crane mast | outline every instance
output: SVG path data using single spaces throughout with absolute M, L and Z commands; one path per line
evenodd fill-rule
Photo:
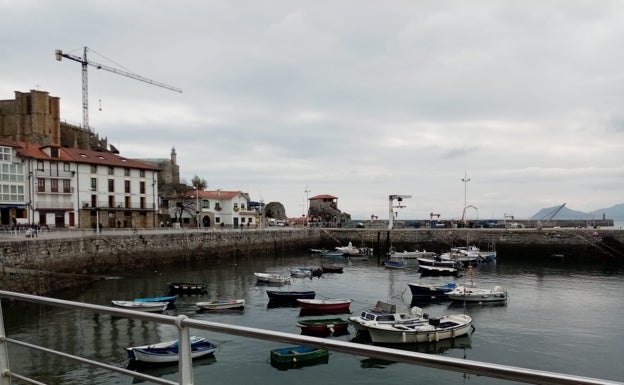
M 394 217 L 395 211 L 394 213 L 394 208 L 403 208 L 407 206 L 402 205 L 402 200 L 405 198 L 411 198 L 411 195 L 398 195 L 394 194 L 396 195 L 389 195 L 389 215 L 388 230 L 391 230 L 393 227 Z M 394 206 L 394 200 L 397 200 L 398 204 L 397 206 Z
M 88 73 L 87 69 L 89 65 L 98 69 L 102 69 L 111 72 L 137 80 L 150 84 L 177 92 L 182 93 L 180 88 L 146 78 L 140 75 L 88 60 L 87 55 L 88 48 L 85 45 L 82 57 L 66 53 L 59 49 L 55 50 L 55 56 L 57 61 L 61 61 L 63 57 L 77 62 L 81 63 L 82 73 L 82 99 L 83 121 L 83 127 L 89 130 L 88 88 Z

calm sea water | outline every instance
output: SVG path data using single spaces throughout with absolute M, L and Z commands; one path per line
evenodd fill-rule
M 508 261 L 501 259 L 495 264 L 478 267 L 476 281 L 481 286 L 503 285 L 509 290 L 510 302 L 503 306 L 453 306 L 449 302 L 420 307 L 433 316 L 454 312 L 465 312 L 473 317 L 476 330 L 472 335 L 452 341 L 404 347 L 419 352 L 619 381 L 624 381 L 624 365 L 620 364 L 624 353 L 624 271 L 605 265 L 570 265 L 563 261 Z M 164 295 L 169 281 L 206 282 L 209 286 L 207 296 L 179 296 L 175 308 L 166 312 L 172 315 L 185 314 L 193 318 L 300 334 L 298 308 L 268 308 L 267 286 L 258 286 L 253 272 L 288 272 L 290 267 L 317 266 L 327 262 L 320 257 L 304 254 L 262 258 L 245 258 L 222 261 L 213 265 L 174 266 L 135 273 L 118 280 L 99 281 L 79 292 L 69 292 L 57 296 L 66 299 L 106 305 L 112 300 Z M 274 369 L 269 362 L 269 350 L 284 345 L 221 334 L 195 331 L 220 346 L 214 357 L 194 362 L 197 384 L 264 384 L 279 382 L 303 384 L 339 383 L 343 385 L 382 384 L 405 381 L 432 384 L 498 384 L 504 381 L 377 360 L 341 353 L 333 353 L 326 364 L 285 371 Z M 125 347 L 177 338 L 175 327 L 30 304 L 4 305 L 5 325 L 8 336 L 38 343 L 48 347 L 122 366 L 126 365 Z M 448 283 L 448 278 L 421 278 L 416 269 L 392 270 L 379 267 L 375 258 L 369 260 L 345 262 L 344 274 L 325 274 L 319 279 L 296 278 L 288 290 L 316 290 L 319 298 L 345 297 L 353 299 L 351 310 L 355 313 L 372 306 L 379 300 L 396 304 L 398 309 L 408 309 L 412 300 L 406 283 L 413 281 Z M 105 372 L 40 353 L 35 353 L 10 345 L 11 369 L 50 384 L 128 384 L 139 382 L 129 377 Z M 198 311 L 195 302 L 222 298 L 245 298 L 245 311 L 233 311 L 216 314 Z M 151 374 L 177 381 L 177 365 L 149 370 Z M 349 341 L 355 337 L 352 329 L 351 334 L 335 338 Z

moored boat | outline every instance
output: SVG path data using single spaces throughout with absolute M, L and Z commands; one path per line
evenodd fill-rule
M 207 293 L 207 285 L 203 283 L 198 283 L 176 282 L 171 282 L 167 284 L 169 289 L 170 294 L 185 294 L 189 295 L 194 294 L 203 294 Z
M 401 261 L 400 261 L 387 260 L 383 262 L 384 266 L 384 267 L 392 269 L 403 269 L 406 267 L 404 263 Z
M 329 351 L 311 346 L 294 346 L 292 347 L 285 347 L 271 350 L 270 355 L 270 359 L 271 365 L 279 369 L 284 370 L 291 368 L 299 367 L 323 363 L 328 363 Z
M 297 326 L 301 328 L 302 334 L 323 337 L 328 336 L 332 334 L 336 336 L 348 334 L 348 329 L 349 321 L 341 318 L 324 318 L 322 319 L 314 319 L 298 320 Z
M 243 309 L 245 305 L 245 299 L 225 299 L 223 300 L 218 300 L 201 302 L 197 302 L 196 305 L 202 309 L 207 310 L 212 310 L 212 311 L 216 310 L 237 309 Z
M 441 301 L 449 299 L 448 292 L 449 292 L 457 287 L 456 283 L 451 282 L 444 284 L 439 285 L 437 284 L 429 284 L 421 282 L 409 282 L 407 284 L 411 292 L 413 300 L 418 301 Z
M 301 309 L 300 315 L 313 314 L 339 314 L 350 313 L 350 305 L 353 301 L 350 299 L 298 299 L 297 301 Z
M 177 343 L 175 346 L 163 347 L 133 348 L 134 360 L 142 362 L 156 364 L 179 362 L 179 347 Z M 193 359 L 213 354 L 217 350 L 217 346 L 208 341 L 204 340 L 195 343 L 191 343 L 191 358 Z
M 161 312 L 167 309 L 169 302 L 145 302 L 133 301 L 113 300 L 112 303 L 115 306 L 127 309 L 140 311 L 153 312 Z
M 134 301 L 137 302 L 165 302 L 171 305 L 175 303 L 177 296 L 175 295 L 171 295 L 173 296 L 152 297 L 140 298 L 135 298 Z
M 257 272 L 253 274 L 259 282 L 271 283 L 276 284 L 286 284 L 291 283 L 291 279 L 290 277 L 279 274 L 265 273 L 259 273 Z
M 128 359 L 135 359 L 134 349 L 153 349 L 172 348 L 179 345 L 179 340 L 172 340 L 168 341 L 165 341 L 153 344 L 137 346 L 129 347 L 126 348 Z M 204 337 L 194 336 L 190 336 L 190 344 L 192 345 L 203 341 L 206 339 Z
M 351 316 L 348 319 L 352 326 L 359 332 L 364 331 L 368 331 L 369 326 L 380 324 L 408 323 L 423 322 L 427 322 L 427 318 L 420 308 L 416 307 L 412 307 L 409 312 L 396 312 L 396 305 L 385 303 L 381 301 L 378 301 L 375 307 L 364 310 L 357 316 Z
M 316 291 L 285 291 L 271 290 L 267 290 L 266 292 L 270 300 L 280 300 L 290 302 L 297 302 L 297 299 L 313 299 L 316 295 Z
M 464 314 L 452 314 L 437 318 L 429 318 L 427 322 L 379 324 L 369 326 L 368 330 L 373 343 L 382 344 L 403 344 L 429 342 L 435 342 L 446 339 L 454 338 L 468 334 L 472 326 L 472 318 Z
M 419 265 L 419 270 L 421 275 L 440 276 L 457 276 L 460 270 L 454 267 L 438 266 Z
M 483 288 L 479 288 L 472 286 L 459 286 L 447 293 L 449 298 L 453 301 L 474 302 L 508 302 L 508 294 L 506 290 L 499 285 L 489 289 Z

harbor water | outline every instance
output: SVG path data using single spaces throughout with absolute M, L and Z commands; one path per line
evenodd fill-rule
M 402 346 L 402 348 L 424 353 L 624 382 L 624 365 L 620 364 L 624 353 L 624 269 L 607 264 L 593 265 L 571 265 L 564 260 L 507 260 L 500 258 L 496 263 L 476 267 L 474 281 L 480 287 L 503 286 L 508 290 L 509 302 L 503 305 L 457 304 L 446 302 L 419 306 L 429 315 L 438 316 L 449 313 L 466 313 L 472 317 L 475 330 L 468 336 L 436 343 Z M 80 290 L 56 294 L 58 298 L 110 306 L 112 300 L 129 300 L 139 297 L 152 297 L 167 294 L 167 282 L 203 282 L 208 284 L 208 294 L 178 296 L 175 307 L 164 312 L 171 315 L 184 314 L 192 318 L 298 334 L 299 309 L 291 307 L 269 307 L 266 289 L 315 290 L 318 298 L 350 298 L 352 314 L 375 305 L 378 300 L 395 304 L 398 310 L 407 310 L 412 304 L 407 282 L 462 283 L 469 278 L 421 277 L 416 268 L 392 269 L 380 267 L 375 256 L 365 260 L 331 260 L 307 253 L 301 254 L 219 260 L 215 263 L 159 267 L 113 279 L 98 281 Z M 284 345 L 241 337 L 191 330 L 192 334 L 201 335 L 219 346 L 215 356 L 194 361 L 195 380 L 197 384 L 267 384 L 276 382 L 304 384 L 339 383 L 343 385 L 382 384 L 406 382 L 433 384 L 485 384 L 514 383 L 495 379 L 391 362 L 335 352 L 331 354 L 327 363 L 290 370 L 278 370 L 269 364 L 269 351 Z M 124 367 L 128 364 L 124 348 L 178 338 L 176 327 L 39 305 L 15 303 L 3 305 L 6 332 L 9 337 Z M 13 371 L 49 384 L 128 384 L 142 382 L 132 378 L 10 345 L 10 363 Z M 291 285 L 280 287 L 259 285 L 253 272 L 288 273 L 292 267 L 314 267 L 330 263 L 344 263 L 344 274 L 324 274 L 319 278 L 294 278 Z M 216 312 L 200 311 L 195 302 L 228 298 L 244 298 L 246 303 L 245 309 Z M 177 365 L 142 370 L 146 373 L 177 381 Z M 351 326 L 350 334 L 332 338 L 348 341 L 359 340 Z

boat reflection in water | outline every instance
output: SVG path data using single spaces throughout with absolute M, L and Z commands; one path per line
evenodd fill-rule
M 152 364 L 130 359 L 128 362 L 127 369 L 156 377 L 161 377 L 169 375 L 176 375 L 177 377 L 179 371 L 178 362 L 176 362 L 165 364 Z M 206 366 L 214 364 L 217 362 L 215 355 L 210 355 L 204 357 L 193 359 L 193 367 L 196 368 L 202 366 Z M 147 382 L 148 381 L 140 378 L 134 378 L 132 382 L 134 384 Z
M 405 344 L 385 345 L 386 346 L 398 349 L 421 353 L 432 354 L 440 354 L 453 349 L 471 349 L 471 341 L 470 336 L 463 336 L 452 339 L 448 339 L 429 343 Z M 395 361 L 372 358 L 368 358 L 360 360 L 360 366 L 363 368 L 380 368 L 397 363 Z M 366 333 L 359 333 L 351 342 L 357 342 L 364 343 L 367 339 L 370 343 L 370 336 Z

